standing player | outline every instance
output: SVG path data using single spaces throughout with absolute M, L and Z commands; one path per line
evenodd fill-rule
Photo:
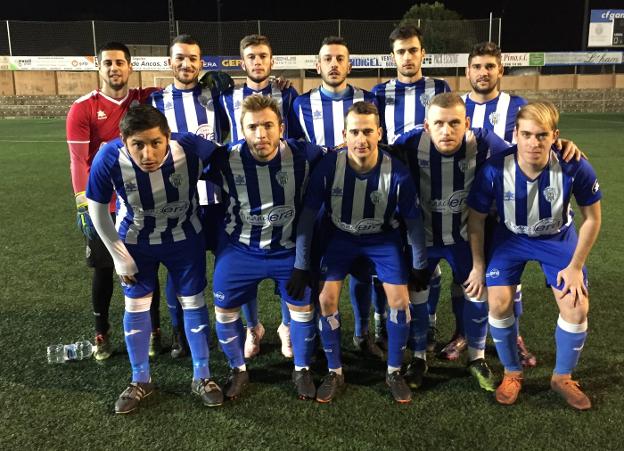
M 153 106 L 164 113 L 172 132 L 191 132 L 213 141 L 221 142 L 221 129 L 215 93 L 211 89 L 202 87 L 198 82 L 202 67 L 201 51 L 198 41 L 188 34 L 183 34 L 174 38 L 170 46 L 170 62 L 174 78 L 174 82 L 163 90 L 153 93 L 150 99 Z M 207 248 L 214 251 L 216 247 L 217 226 L 223 219 L 224 210 L 220 198 L 220 189 L 210 182 L 200 181 L 197 187 L 199 196 L 200 212 Z M 170 276 L 166 287 L 167 301 L 170 312 L 173 330 L 173 339 L 171 355 L 174 359 L 188 355 L 188 348 L 183 325 L 183 310 L 176 296 L 176 289 Z
M 246 36 L 240 41 L 241 68 L 246 72 L 247 77 L 244 85 L 228 90 L 221 95 L 219 100 L 227 117 L 230 131 L 230 141 L 235 142 L 243 138 L 240 128 L 241 124 L 242 104 L 245 98 L 254 94 L 272 97 L 278 102 L 284 126 L 284 137 L 297 139 L 302 137 L 302 132 L 294 113 L 293 102 L 297 95 L 297 91 L 292 87 L 281 87 L 275 82 L 271 82 L 270 76 L 274 62 L 270 42 L 266 36 L 255 34 Z M 245 357 L 250 358 L 260 353 L 260 344 L 265 332 L 264 326 L 258 321 L 257 299 L 252 299 L 248 304 L 241 306 L 247 321 L 247 332 L 245 344 Z M 288 358 L 293 357 L 290 335 L 289 322 L 289 311 L 285 303 L 281 303 L 282 321 L 277 331 L 281 341 L 281 353 Z
M 502 56 L 500 48 L 494 42 L 484 42 L 475 45 L 470 53 L 466 70 L 466 76 L 470 83 L 472 91 L 462 96 L 466 104 L 467 114 L 470 119 L 473 128 L 484 128 L 492 131 L 502 138 L 509 142 L 513 142 L 513 133 L 517 111 L 528 102 L 524 98 L 499 91 L 500 81 L 503 75 Z M 526 367 L 535 367 L 537 358 L 528 350 L 522 337 L 518 332 L 518 347 L 522 365 Z M 514 298 L 514 312 L 516 319 L 516 326 L 519 327 L 519 320 L 522 313 L 522 297 L 521 284 L 518 284 L 516 294 Z M 496 220 L 491 215 L 486 223 L 487 230 L 491 232 Z
M 397 160 L 377 147 L 382 135 L 377 107 L 367 102 L 355 102 L 346 115 L 343 138 L 348 148 L 327 154 L 312 175 L 305 200 L 305 207 L 300 219 L 297 243 L 297 260 L 293 276 L 310 269 L 310 248 L 315 217 L 323 206 L 332 220 L 328 237 L 328 244 L 320 263 L 321 282 L 319 299 L 321 308 L 320 329 L 321 338 L 327 359 L 329 372 L 317 390 L 317 402 L 330 402 L 345 386 L 340 351 L 340 333 L 341 321 L 338 306 L 343 281 L 354 261 L 362 257 L 371 260 L 386 292 L 390 313 L 387 321 L 388 339 L 388 365 L 386 381 L 396 401 L 402 403 L 411 402 L 411 392 L 400 372 L 409 331 L 410 316 L 408 288 L 408 276 L 414 278 L 418 290 L 427 286 L 426 258 L 424 254 L 424 232 L 415 188 L 405 167 Z M 408 271 L 396 215 L 401 215 L 407 226 L 409 241 L 413 246 L 410 265 L 414 270 Z
M 376 85 L 372 91 L 375 95 L 379 107 L 382 126 L 384 130 L 384 142 L 391 145 L 397 137 L 423 124 L 430 101 L 436 94 L 451 91 L 445 80 L 422 76 L 422 64 L 425 56 L 424 37 L 420 29 L 412 25 L 403 25 L 394 29 L 389 36 L 392 57 L 397 67 L 397 77 L 386 82 Z M 375 340 L 379 343 L 383 342 L 383 324 L 382 319 L 385 314 L 385 298 L 377 283 L 374 287 L 375 327 Z M 430 285 L 430 299 L 438 299 L 441 279 L 439 266 L 435 268 Z M 429 332 L 432 349 L 435 345 L 435 320 L 436 304 L 430 304 L 430 318 L 431 328 Z
M 96 344 L 94 356 L 97 361 L 107 359 L 114 352 L 110 337 L 109 310 L 113 289 L 113 261 L 93 228 L 87 206 L 85 192 L 92 162 L 101 146 L 119 136 L 119 123 L 132 102 L 144 102 L 155 88 L 141 89 L 129 89 L 128 82 L 132 70 L 130 52 L 123 43 L 110 42 L 103 45 L 98 51 L 99 75 L 102 87 L 76 100 L 68 112 L 66 125 L 67 141 L 69 147 L 71 178 L 76 201 L 78 225 L 87 238 L 87 266 L 94 268 L 91 291 L 92 304 L 95 318 Z M 154 318 L 152 322 L 155 332 L 152 338 L 152 347 L 158 347 L 160 338 L 158 316 L 159 290 L 156 286 L 153 305 Z M 115 201 L 111 200 L 109 208 L 112 215 L 115 211 Z
M 193 361 L 193 376 L 191 391 L 208 406 L 217 406 L 223 403 L 223 394 L 219 386 L 210 378 L 208 340 L 210 329 L 203 291 L 206 284 L 206 265 L 204 244 L 200 221 L 197 215 L 197 182 L 204 165 L 209 164 L 210 152 L 182 142 L 171 141 L 166 117 L 158 110 L 148 105 L 137 105 L 130 108 L 120 124 L 121 138 L 108 143 L 98 154 L 94 160 L 88 183 L 87 196 L 95 227 L 112 256 L 124 289 L 125 299 L 124 331 L 132 372 L 132 381 L 116 402 L 114 411 L 119 414 L 129 413 L 137 408 L 141 400 L 155 391 L 151 380 L 148 354 L 150 323 L 149 310 L 159 264 L 164 264 L 172 278 L 184 312 L 184 323 Z M 117 230 L 106 210 L 113 193 L 117 193 L 118 209 Z
M 593 169 L 586 160 L 563 162 L 552 147 L 559 135 L 558 125 L 559 113 L 550 102 L 532 102 L 522 108 L 516 118 L 515 138 L 517 146 L 487 162 L 478 175 L 468 199 L 469 211 L 469 235 L 474 261 L 470 280 L 465 290 L 473 296 L 479 296 L 483 290 L 483 280 L 487 286 L 490 330 L 500 359 L 505 369 L 503 381 L 496 391 L 496 400 L 504 405 L 514 404 L 519 394 L 523 381 L 517 346 L 517 332 L 513 310 L 513 297 L 526 263 L 531 260 L 538 260 L 552 290 L 560 312 L 555 333 L 556 349 L 556 364 L 551 380 L 551 388 L 562 396 L 570 406 L 580 410 L 590 409 L 591 402 L 570 375 L 576 366 L 587 335 L 588 296 L 585 261 L 598 235 L 601 223 L 601 192 Z M 493 240 L 491 257 L 486 267 L 483 249 L 485 218 L 495 200 L 500 218 Z M 570 209 L 570 198 L 574 195 L 582 216 L 582 221 L 577 235 Z
M 349 52 L 346 41 L 340 37 L 328 37 L 323 40 L 316 65 L 317 73 L 321 74 L 322 85 L 302 95 L 295 100 L 294 109 L 308 141 L 330 148 L 342 145 L 346 112 L 355 102 L 362 101 L 375 102 L 374 94 L 348 84 L 347 77 L 351 70 L 349 59 Z M 383 352 L 370 338 L 368 329 L 371 298 L 371 280 L 368 263 L 360 260 L 356 262 L 351 272 L 350 291 L 355 320 L 354 344 L 362 351 L 383 358 Z
M 281 140 L 284 128 L 277 100 L 266 96 L 251 95 L 242 102 L 241 125 L 245 139 L 220 148 L 218 156 L 213 159 L 209 176 L 221 185 L 227 197 L 227 211 L 225 217 L 224 234 L 216 255 L 213 283 L 217 337 L 232 369 L 225 390 L 225 396 L 232 399 L 239 397 L 249 382 L 243 347 L 243 325 L 240 316 L 240 307 L 256 297 L 258 284 L 264 279 L 272 279 L 278 286 L 282 300 L 288 306 L 295 367 L 292 376 L 300 399 L 314 398 L 316 391 L 310 371 L 310 363 L 316 331 L 309 289 L 297 291 L 292 297 L 287 290 L 295 260 L 296 227 L 310 170 L 323 154 L 322 148 L 300 140 Z

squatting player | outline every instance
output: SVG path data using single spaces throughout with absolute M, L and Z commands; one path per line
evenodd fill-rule
M 369 102 L 355 102 L 347 112 L 343 137 L 348 148 L 327 154 L 312 174 L 305 200 L 305 207 L 300 219 L 297 243 L 297 261 L 293 275 L 310 269 L 310 250 L 314 219 L 323 206 L 331 219 L 328 244 L 320 263 L 320 334 L 327 359 L 329 372 L 318 389 L 316 397 L 318 402 L 330 402 L 344 386 L 340 347 L 340 318 L 338 303 L 343 281 L 356 258 L 365 258 L 371 260 L 379 279 L 383 282 L 389 306 L 389 315 L 387 320 L 388 342 L 388 366 L 386 381 L 395 400 L 402 403 L 411 401 L 411 392 L 400 371 L 409 331 L 410 315 L 407 281 L 410 276 L 418 290 L 427 286 L 427 277 L 422 220 L 414 185 L 406 168 L 397 160 L 377 147 L 382 135 L 377 107 Z M 414 246 L 407 265 L 397 219 L 399 214 L 407 226 L 409 242 Z
M 468 199 L 469 211 L 469 235 L 473 258 L 473 272 L 477 275 L 466 288 L 468 294 L 479 297 L 487 284 L 490 329 L 499 357 L 505 369 L 503 381 L 496 391 L 496 400 L 502 404 L 514 404 L 519 394 L 523 380 L 517 345 L 517 332 L 512 304 L 516 286 L 519 282 L 526 262 L 534 260 L 539 262 L 552 290 L 560 312 L 555 332 L 556 350 L 556 364 L 551 380 L 551 388 L 562 396 L 574 408 L 582 410 L 591 408 L 591 402 L 570 375 L 576 366 L 587 335 L 588 292 L 586 278 L 585 261 L 598 235 L 601 223 L 600 190 L 594 170 L 586 160 L 563 162 L 552 147 L 559 135 L 558 125 L 559 113 L 550 102 L 532 102 L 521 108 L 516 118 L 515 138 L 518 146 L 490 159 L 478 174 Z M 491 255 L 486 267 L 483 249 L 484 222 L 493 201 L 496 203 L 500 220 L 493 239 Z M 582 221 L 577 235 L 570 209 L 570 198 L 574 195 L 582 216 Z
M 216 255 L 213 283 L 217 335 L 232 371 L 224 388 L 225 396 L 232 399 L 239 397 L 249 382 L 243 347 L 245 334 L 240 314 L 241 306 L 256 298 L 258 285 L 264 279 L 271 279 L 277 284 L 282 300 L 289 309 L 290 329 L 294 358 L 293 381 L 300 399 L 314 398 L 316 391 L 310 371 L 310 363 L 316 332 L 313 307 L 309 289 L 294 292 L 287 289 L 295 261 L 295 249 L 296 227 L 310 171 L 323 154 L 323 148 L 301 140 L 283 139 L 284 126 L 277 101 L 269 96 L 253 95 L 242 100 L 241 125 L 245 139 L 219 148 L 212 161 L 208 177 L 221 185 L 227 205 L 224 229 Z
M 91 224 L 85 193 L 87 182 L 93 159 L 101 146 L 119 136 L 119 122 L 132 103 L 137 102 L 144 102 L 155 88 L 141 89 L 129 89 L 128 82 L 132 69 L 130 52 L 124 44 L 116 42 L 107 42 L 98 51 L 100 88 L 81 97 L 72 104 L 67 116 L 66 126 L 67 142 L 69 147 L 72 184 L 76 201 L 78 225 L 86 236 L 87 244 L 86 265 L 94 269 L 91 292 L 96 331 L 94 356 L 97 361 L 107 359 L 114 352 L 109 333 L 109 310 L 113 289 L 113 261 Z M 159 289 L 155 291 L 153 327 L 158 330 L 158 309 Z M 112 199 L 109 208 L 112 215 L 115 211 L 115 203 Z
M 95 227 L 113 258 L 116 271 L 120 277 L 125 295 L 124 333 L 132 371 L 132 382 L 121 394 L 115 405 L 115 412 L 120 414 L 129 413 L 137 408 L 141 400 L 155 391 L 151 381 L 148 351 L 151 326 L 149 310 L 155 288 L 158 266 L 162 263 L 171 275 L 184 312 L 184 324 L 193 362 L 192 393 L 200 397 L 205 405 L 217 406 L 223 403 L 223 391 L 210 377 L 208 341 L 210 329 L 203 291 L 206 284 L 206 266 L 204 240 L 200 221 L 197 215 L 197 180 L 212 154 L 195 148 L 189 140 L 184 144 L 171 140 L 166 117 L 150 105 L 138 105 L 130 108 L 120 123 L 121 138 L 108 143 L 97 155 L 92 166 L 87 189 L 88 203 Z M 116 228 L 107 212 L 107 205 L 115 191 L 117 195 L 118 211 Z

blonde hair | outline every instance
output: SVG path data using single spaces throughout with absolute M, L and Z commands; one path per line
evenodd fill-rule
M 519 111 L 516 117 L 515 124 L 516 128 L 518 128 L 519 122 L 520 119 L 531 120 L 543 127 L 555 131 L 558 129 L 559 113 L 554 104 L 545 100 L 541 100 L 539 101 L 532 101 L 522 107 Z
M 243 99 L 240 120 L 242 126 L 244 115 L 249 112 L 258 112 L 268 108 L 275 113 L 278 119 L 278 123 L 282 124 L 282 117 L 279 106 L 276 100 L 271 97 L 258 94 L 253 94 Z

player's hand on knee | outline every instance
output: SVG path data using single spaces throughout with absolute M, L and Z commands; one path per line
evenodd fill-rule
M 463 286 L 465 292 L 469 297 L 477 299 L 481 299 L 484 293 L 485 289 L 484 276 L 483 272 L 477 269 L 473 268 L 469 274 L 468 278 L 464 281 Z
M 89 240 L 93 240 L 97 237 L 97 233 L 91 219 L 88 211 L 87 202 L 86 196 L 84 191 L 76 194 L 75 197 L 77 211 L 76 214 L 76 224 L 79 229 Z
M 291 298 L 296 299 L 303 299 L 305 292 L 310 280 L 309 271 L 296 268 L 293 268 L 290 279 L 287 283 L 286 287 L 287 293 Z
M 583 271 L 568 266 L 562 270 L 557 275 L 557 283 L 559 286 L 563 282 L 564 284 L 561 290 L 562 295 L 564 298 L 568 298 L 573 302 L 573 306 L 576 307 L 579 300 L 588 296 L 588 291 L 584 281 Z
M 428 268 L 418 269 L 412 268 L 409 275 L 408 284 L 408 289 L 411 291 L 422 291 L 427 289 L 431 275 L 431 273 Z

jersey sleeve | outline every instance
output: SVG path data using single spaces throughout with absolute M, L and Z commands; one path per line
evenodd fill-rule
M 392 164 L 397 166 L 396 174 L 397 178 L 398 194 L 397 208 L 398 212 L 403 218 L 410 219 L 415 218 L 421 214 L 419 206 L 419 202 L 415 185 L 405 166 L 396 159 Z
M 572 188 L 572 191 L 579 206 L 588 206 L 597 202 L 602 198 L 602 194 L 600 188 L 596 173 L 591 165 L 585 159 L 581 159 L 578 163 L 579 167 L 575 176 Z
M 115 142 L 110 142 L 100 149 L 97 153 L 92 164 L 87 186 L 86 191 L 87 198 L 99 203 L 108 204 L 113 196 L 114 188 L 111 176 L 111 169 L 114 159 L 113 155 L 117 150 L 117 146 Z
M 161 91 L 161 88 L 157 87 L 149 87 L 147 88 L 141 88 L 139 94 L 139 102 L 142 103 L 151 103 L 151 96 L 156 92 Z
M 494 192 L 494 177 L 495 169 L 491 163 L 486 162 L 480 170 L 476 173 L 474 181 L 467 199 L 467 205 L 478 212 L 486 214 L 490 211 L 492 204 L 495 199 Z
M 512 145 L 492 131 L 484 128 L 478 129 L 473 129 L 473 133 L 474 132 L 478 141 L 482 141 L 486 143 L 490 151 L 490 156 L 492 156 L 503 152 L 509 149 Z
M 327 191 L 330 187 L 330 184 L 333 180 L 333 176 L 335 167 L 336 155 L 335 153 L 329 153 L 323 158 L 312 172 L 307 188 L 304 200 L 304 206 L 309 208 L 316 212 L 323 206 Z
M 70 157 L 70 171 L 74 193 L 85 192 L 89 173 L 89 149 L 91 138 L 90 122 L 87 109 L 85 107 L 87 102 L 80 102 L 72 105 L 68 113 L 66 123 L 66 134 Z

